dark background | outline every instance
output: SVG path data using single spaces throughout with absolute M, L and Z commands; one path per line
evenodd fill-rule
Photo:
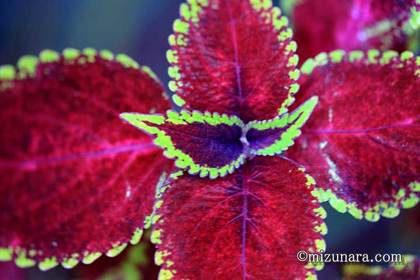
M 47 48 L 59 51 L 67 47 L 81 49 L 89 46 L 98 49 L 108 49 L 116 53 L 126 53 L 141 64 L 150 66 L 166 85 L 168 78 L 166 73 L 167 65 L 165 54 L 168 47 L 167 38 L 171 32 L 173 20 L 178 17 L 178 7 L 182 0 L 76 0 L 0 0 L 0 64 L 15 64 L 18 58 L 26 54 L 37 54 L 42 50 Z M 338 252 L 369 253 L 373 255 L 377 253 L 403 253 L 420 254 L 420 209 L 404 210 L 398 218 L 389 220 L 385 218 L 376 223 L 355 220 L 349 214 L 340 214 L 325 204 L 328 214 L 327 223 L 329 232 L 326 238 L 328 252 Z M 23 271 L 24 279 L 72 279 L 76 277 L 74 272 L 56 268 L 49 272 L 41 273 L 36 268 Z M 320 279 L 339 279 L 341 269 L 339 265 L 329 263 L 318 275 Z M 0 279 L 5 278 L 10 269 L 0 265 Z M 16 278 L 21 275 L 22 271 L 18 271 Z

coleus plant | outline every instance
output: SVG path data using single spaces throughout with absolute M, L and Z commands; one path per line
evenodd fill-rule
M 319 203 L 327 201 L 340 212 L 348 212 L 356 218 L 377 221 L 381 216 L 396 217 L 401 209 L 415 206 L 419 200 L 420 142 L 419 108 L 420 60 L 409 52 L 349 51 L 338 50 L 320 54 L 304 63 L 300 71 L 296 45 L 286 17 L 268 0 L 191 0 L 181 6 L 181 18 L 174 22 L 175 33 L 168 38 L 171 48 L 167 54 L 173 103 L 178 106 L 171 110 L 162 86 L 149 68 L 141 66 L 125 55 L 114 55 L 108 51 L 65 49 L 62 54 L 47 50 L 38 57 L 26 56 L 18 61 L 18 67 L 4 66 L 0 69 L 0 179 L 0 260 L 14 260 L 19 267 L 37 266 L 44 271 L 59 264 L 70 269 L 80 262 L 90 264 L 102 255 L 117 256 L 129 243 L 138 244 L 144 228 L 152 227 L 151 239 L 158 246 L 154 261 L 161 266 L 160 279 L 314 279 L 322 264 L 307 264 L 296 261 L 297 251 L 319 252 L 326 249 L 323 237 L 327 230 L 324 220 L 326 213 Z
M 332 51 L 336 49 L 351 50 L 359 49 L 364 50 L 374 49 L 404 51 L 411 45 L 417 45 L 418 40 L 409 40 L 414 34 L 420 23 L 420 17 L 417 11 L 420 6 L 420 0 L 407 0 L 403 1 L 393 0 L 345 0 L 341 1 L 329 0 L 284 0 L 286 5 L 293 23 L 295 34 L 295 39 L 299 45 L 298 54 L 302 62 L 314 56 L 321 52 Z

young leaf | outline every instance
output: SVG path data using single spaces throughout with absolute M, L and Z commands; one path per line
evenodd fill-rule
M 171 47 L 167 54 L 170 65 L 169 74 L 172 79 L 168 87 L 176 93 L 172 98 L 176 104 L 190 110 L 194 110 L 215 112 L 238 116 L 245 122 L 256 120 L 270 119 L 278 115 L 279 108 L 283 114 L 287 106 L 293 101 L 292 94 L 296 92 L 299 86 L 295 83 L 299 76 L 299 72 L 296 68 L 299 59 L 294 53 L 296 49 L 296 43 L 291 41 L 292 31 L 288 27 L 288 22 L 286 18 L 281 16 L 280 10 L 272 5 L 271 0 L 190 0 L 186 3 L 181 5 L 181 18 L 174 22 L 174 33 L 169 39 Z
M 291 113 L 283 114 L 271 120 L 265 121 L 256 121 L 250 123 L 246 136 L 250 146 L 250 153 L 256 155 L 271 155 L 280 154 L 286 150 L 292 145 L 294 144 L 294 139 L 300 135 L 302 126 L 304 125 L 310 116 L 318 101 L 318 97 L 312 97 L 298 108 Z
M 165 191 L 155 205 L 156 211 L 154 229 L 151 236 L 152 242 L 156 243 L 158 248 L 155 258 L 156 263 L 163 266 L 160 275 L 163 279 L 209 279 L 246 279 L 314 279 L 314 267 L 296 259 L 297 251 L 315 252 L 326 248 L 321 235 L 326 233 L 326 227 L 322 220 L 325 216 L 325 211 L 311 194 L 313 187 L 313 179 L 287 161 L 273 157 L 256 157 L 249 161 L 233 174 L 213 180 L 186 175 L 180 177 L 165 187 Z M 317 264 L 316 268 L 320 269 L 323 264 Z
M 373 48 L 385 50 L 392 49 L 402 51 L 406 49 L 408 44 L 407 33 L 412 33 L 420 24 L 420 0 L 414 0 L 345 0 L 341 1 L 331 0 L 301 0 L 296 4 L 291 15 L 294 23 L 295 38 L 299 46 L 298 51 L 301 62 L 322 52 L 326 52 L 338 49 L 351 50 L 360 49 L 367 50 Z
M 195 111 L 191 113 L 183 110 L 179 113 L 172 111 L 168 111 L 166 117 L 161 115 L 149 115 L 134 113 L 125 113 L 121 114 L 121 118 L 136 127 L 152 135 L 156 135 L 155 144 L 165 150 L 164 155 L 168 157 L 176 159 L 175 165 L 182 169 L 187 169 L 190 174 L 198 174 L 202 177 L 206 177 L 215 178 L 219 176 L 224 176 L 231 173 L 243 163 L 245 159 L 243 152 L 243 146 L 240 140 L 242 133 L 243 122 L 235 116 L 231 117 L 224 115 L 205 113 Z
M 341 212 L 348 211 L 357 218 L 364 218 L 375 222 L 380 216 L 395 217 L 399 212 L 399 208 L 407 208 L 415 206 L 419 200 L 420 164 L 420 118 L 418 104 L 420 104 L 420 58 L 414 58 L 412 53 L 406 52 L 400 56 L 395 52 L 380 53 L 373 50 L 367 53 L 357 51 L 346 54 L 340 51 L 319 55 L 316 60 L 310 60 L 302 66 L 302 71 L 307 74 L 303 78 L 301 100 L 305 100 L 312 95 L 319 95 L 319 104 L 303 129 L 302 135 L 286 155 L 291 158 L 298 161 L 305 166 L 310 174 L 314 176 L 322 190 L 319 194 L 322 200 L 330 199 L 331 205 Z
M 169 103 L 163 96 L 163 88 L 149 73 L 146 68 L 141 68 L 125 55 L 114 56 L 108 51 L 97 52 L 90 48 L 82 52 L 67 48 L 62 55 L 52 51 L 43 51 L 39 58 L 26 56 L 19 60 L 17 69 L 11 66 L 0 66 L 0 261 L 14 260 L 18 266 L 25 267 L 38 264 L 43 271 L 61 263 L 69 269 L 79 262 L 90 263 L 104 253 L 110 256 L 116 255 L 130 242 L 138 242 L 145 217 L 151 213 L 156 185 L 161 175 L 171 164 L 153 144 L 150 137 L 121 122 L 118 116 L 121 111 L 164 112 L 169 108 Z

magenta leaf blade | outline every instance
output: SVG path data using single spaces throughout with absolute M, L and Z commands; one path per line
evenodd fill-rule
M 42 52 L 39 59 L 28 56 L 21 59 L 18 68 L 7 66 L 0 68 L 0 181 L 0 247 L 2 260 L 15 260 L 20 267 L 30 266 L 38 262 L 41 269 L 45 270 L 61 263 L 66 267 L 72 267 L 79 261 L 89 263 L 101 254 L 115 255 L 133 239 L 138 242 L 145 217 L 151 213 L 156 185 L 163 172 L 172 165 L 153 144 L 150 137 L 123 123 L 118 116 L 121 111 L 132 110 L 147 113 L 151 110 L 163 112 L 169 108 L 169 103 L 163 96 L 163 87 L 145 70 L 123 54 L 115 57 L 108 50 L 98 53 L 90 48 L 82 52 L 68 48 L 62 55 L 51 51 Z
M 296 68 L 299 58 L 295 55 L 296 45 L 291 39 L 292 31 L 288 27 L 288 22 L 277 7 L 272 7 L 271 1 L 231 0 L 211 0 L 209 1 L 191 1 L 181 6 L 181 18 L 175 21 L 174 26 L 175 33 L 169 39 L 172 49 L 168 51 L 168 59 L 171 64 L 169 74 L 173 80 L 169 84 L 170 89 L 175 92 L 174 99 L 175 103 L 189 110 L 194 110 L 215 112 L 238 116 L 245 122 L 267 119 L 277 116 L 279 109 L 282 113 L 292 101 L 292 96 L 298 89 L 296 82 L 299 76 L 299 72 Z
M 326 233 L 326 227 L 322 220 L 326 213 L 311 193 L 313 189 L 313 180 L 287 161 L 273 157 L 257 157 L 249 161 L 234 173 L 225 177 L 211 180 L 188 175 L 184 175 L 164 187 L 165 191 L 157 202 L 154 229 L 151 236 L 153 242 L 157 244 L 158 250 L 155 257 L 157 264 L 162 265 L 161 276 L 167 279 L 296 279 L 301 279 L 314 274 L 314 267 L 298 261 L 295 256 L 300 249 L 315 252 L 326 248 L 321 235 Z M 323 265 L 319 264 L 318 269 Z
M 400 55 L 391 51 L 382 54 L 373 50 L 365 53 L 357 51 L 346 54 L 340 51 L 319 55 L 316 60 L 311 60 L 304 64 L 302 70 L 307 74 L 303 77 L 301 101 L 314 94 L 319 96 L 319 104 L 303 129 L 302 135 L 286 155 L 302 164 L 316 180 L 320 188 L 320 196 L 322 200 L 328 200 L 340 212 L 348 211 L 357 218 L 365 218 L 371 221 L 377 221 L 381 215 L 389 218 L 397 216 L 401 208 L 409 208 L 415 206 L 419 200 L 420 150 L 420 123 L 418 106 L 414 105 L 420 103 L 418 91 L 420 83 L 419 59 L 414 57 L 412 53 L 406 52 Z

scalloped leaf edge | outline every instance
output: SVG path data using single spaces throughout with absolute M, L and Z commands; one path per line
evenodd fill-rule
M 245 162 L 246 155 L 242 154 L 230 163 L 224 166 L 218 167 L 210 167 L 198 164 L 185 152 L 176 148 L 170 136 L 163 131 L 155 127 L 148 125 L 146 121 L 157 125 L 161 125 L 167 122 L 177 125 L 185 125 L 195 123 L 205 123 L 214 126 L 221 124 L 232 126 L 236 125 L 243 129 L 244 124 L 237 116 L 229 116 L 223 114 L 195 111 L 191 112 L 184 110 L 179 112 L 168 110 L 166 116 L 155 114 L 150 115 L 134 113 L 124 113 L 120 114 L 121 119 L 151 135 L 156 137 L 153 143 L 164 150 L 164 155 L 170 159 L 175 159 L 175 164 L 178 168 L 188 170 L 188 173 L 192 175 L 199 174 L 200 177 L 208 177 L 212 179 L 225 176 L 232 173 Z
M 175 105 L 182 107 L 187 103 L 182 97 L 178 95 L 179 91 L 179 86 L 182 85 L 182 74 L 178 65 L 179 59 L 179 55 L 177 51 L 174 47 L 186 47 L 188 44 L 188 39 L 186 35 L 188 35 L 190 24 L 199 25 L 200 14 L 204 8 L 208 7 L 210 1 L 206 0 L 188 0 L 187 3 L 180 4 L 180 18 L 176 19 L 173 24 L 173 30 L 175 32 L 168 37 L 169 44 L 172 48 L 167 51 L 166 56 L 167 60 L 170 65 L 168 69 L 168 74 L 171 79 L 168 84 L 169 89 L 173 92 L 172 99 Z M 252 6 L 265 20 L 272 21 L 273 29 L 278 32 L 278 41 L 281 43 L 290 40 L 285 49 L 285 54 L 295 53 L 288 59 L 287 68 L 293 69 L 288 72 L 291 84 L 287 86 L 289 95 L 278 110 L 279 114 L 287 113 L 287 108 L 294 102 L 295 98 L 293 97 L 299 90 L 300 85 L 297 82 L 300 76 L 300 70 L 296 67 L 299 61 L 299 57 L 296 53 L 297 47 L 297 43 L 292 40 L 293 35 L 293 31 L 289 26 L 289 21 L 286 16 L 282 16 L 282 10 L 278 7 L 274 7 L 271 0 L 248 0 Z
M 0 86 L 0 91 L 5 88 L 13 87 L 13 80 L 21 80 L 35 77 L 37 66 L 42 63 L 51 63 L 58 62 L 61 60 L 68 64 L 78 64 L 82 65 L 86 63 L 91 63 L 95 62 L 97 57 L 107 60 L 117 62 L 124 66 L 124 67 L 138 70 L 146 74 L 156 82 L 161 84 L 161 82 L 153 71 L 147 66 L 141 66 L 134 60 L 125 54 L 119 53 L 120 54 L 115 54 L 106 49 L 98 51 L 92 48 L 85 48 L 81 51 L 73 48 L 65 48 L 61 53 L 48 49 L 42 50 L 38 56 L 30 55 L 24 55 L 18 59 L 17 66 L 11 65 L 0 65 L 0 81 L 5 82 Z M 167 93 L 163 91 L 162 96 L 166 99 L 168 99 Z
M 175 269 L 170 269 L 175 263 L 170 259 L 171 251 L 157 249 L 154 256 L 154 261 L 156 265 L 161 266 L 158 278 L 160 280 L 169 280 L 174 278 L 177 272 Z M 313 231 L 323 236 L 328 235 L 328 228 L 325 222 L 327 215 L 326 210 L 320 205 L 319 207 L 313 210 L 314 214 L 322 220 L 322 223 L 314 225 Z M 324 267 L 324 262 L 318 263 L 308 263 L 305 267 L 308 271 L 306 274 L 306 280 L 316 280 L 317 278 L 315 271 L 321 271 Z M 160 189 L 157 193 L 155 207 L 157 211 L 164 203 L 162 196 L 167 189 L 171 188 L 170 182 L 165 185 L 161 185 Z M 150 238 L 151 242 L 156 245 L 162 244 L 161 238 L 163 231 L 162 229 L 153 229 Z M 312 253 L 322 253 L 326 251 L 326 243 L 324 238 L 314 240 L 314 247 L 315 251 Z M 306 179 L 306 187 L 310 189 L 314 188 L 316 184 L 315 179 L 306 172 L 304 167 L 297 169 L 305 175 Z M 152 226 L 158 223 L 163 224 L 165 219 L 160 215 L 156 215 L 151 224 Z M 173 181 L 177 179 L 184 174 L 182 171 L 178 171 L 171 174 L 169 178 Z M 316 200 L 317 198 L 312 191 L 313 198 Z
M 146 66 L 141 66 L 131 58 L 124 54 L 118 54 L 114 55 L 111 51 L 107 50 L 98 51 L 92 48 L 85 48 L 81 51 L 73 48 L 66 48 L 60 53 L 53 50 L 47 49 L 41 51 L 38 56 L 30 55 L 24 55 L 17 61 L 17 66 L 11 65 L 0 65 L 0 80 L 3 82 L 0 86 L 0 91 L 5 88 L 13 87 L 13 80 L 21 80 L 34 77 L 36 73 L 38 64 L 43 63 L 53 63 L 62 60 L 66 63 L 73 64 L 82 64 L 95 62 L 97 56 L 105 60 L 118 62 L 125 67 L 139 70 L 145 73 L 156 82 L 161 83 L 152 70 Z M 40 254 L 34 249 L 29 250 L 18 247 L 13 248 L 9 247 L 0 247 L 0 262 L 14 261 L 17 266 L 21 268 L 27 268 L 37 266 L 42 271 L 47 271 L 59 265 L 67 269 L 71 269 L 81 262 L 85 264 L 90 264 L 102 256 L 103 254 L 109 257 L 114 257 L 119 255 L 129 244 L 135 245 L 140 242 L 143 235 L 143 229 L 138 226 L 133 233 L 129 242 L 113 244 L 111 248 L 104 253 L 87 251 L 82 255 L 75 253 L 66 259 L 60 262 L 54 257 L 45 258 L 41 261 L 37 262 L 32 258 Z M 163 96 L 168 99 L 166 93 L 162 92 Z M 147 219 L 143 224 L 147 225 Z
M 411 63 L 415 63 L 415 70 L 414 75 L 420 78 L 420 57 L 416 57 L 411 51 L 405 51 L 400 54 L 398 52 L 390 50 L 382 52 L 376 49 L 372 49 L 367 51 L 356 50 L 348 52 L 341 50 L 335 50 L 327 53 L 323 52 L 319 54 L 314 58 L 307 59 L 303 64 L 301 68 L 301 72 L 306 75 L 310 75 L 316 68 L 324 66 L 330 63 L 335 64 L 343 62 L 362 62 L 368 65 L 385 65 L 393 63 L 397 63 L 397 67 L 404 67 L 404 65 Z
M 375 222 L 379 221 L 381 216 L 387 218 L 396 218 L 400 213 L 400 209 L 407 209 L 415 207 L 419 203 L 420 189 L 420 182 L 411 182 L 408 187 L 411 192 L 407 192 L 405 188 L 401 188 L 393 197 L 394 201 L 389 202 L 385 201 L 381 201 L 364 211 L 354 203 L 350 203 L 336 196 L 330 189 L 326 190 L 318 188 L 313 191 L 313 195 L 322 203 L 327 202 L 337 211 L 341 213 L 348 213 L 358 220 L 364 219 L 371 222 Z
M 295 110 L 291 113 L 286 113 L 270 120 L 256 121 L 250 122 L 247 126 L 248 129 L 254 129 L 262 131 L 271 129 L 284 128 L 289 125 L 292 125 L 287 128 L 275 142 L 269 146 L 262 149 L 255 150 L 251 150 L 251 153 L 255 155 L 268 156 L 273 156 L 277 154 L 280 154 L 285 151 L 294 144 L 294 140 L 301 135 L 301 129 L 310 117 L 318 102 L 318 96 L 313 96 L 307 100 Z
M 47 271 L 61 264 L 61 266 L 67 269 L 71 269 L 81 262 L 84 264 L 90 264 L 92 263 L 103 255 L 110 257 L 116 257 L 129 245 L 127 244 L 135 245 L 139 243 L 143 234 L 143 229 L 137 228 L 132 235 L 129 242 L 113 244 L 111 248 L 104 253 L 98 252 L 91 252 L 87 251 L 81 255 L 77 253 L 71 254 L 71 256 L 59 262 L 56 257 L 49 257 L 37 262 L 33 258 L 42 254 L 35 249 L 27 250 L 19 247 L 11 248 L 0 248 L 0 261 L 6 262 L 7 261 L 14 261 L 17 266 L 21 268 L 28 268 L 36 266 L 42 271 Z
M 384 201 L 380 201 L 375 205 L 365 211 L 357 207 L 355 203 L 349 203 L 339 198 L 330 190 L 326 190 L 319 188 L 314 191 L 314 195 L 319 198 L 320 202 L 329 202 L 332 207 L 341 213 L 349 213 L 355 218 L 360 220 L 364 218 L 368 221 L 375 222 L 379 220 L 381 216 L 388 218 L 394 218 L 398 216 L 401 208 L 406 209 L 416 206 L 419 201 L 418 196 L 414 194 L 420 192 L 420 182 L 411 182 L 408 187 L 413 193 L 407 194 L 403 187 L 394 196 L 396 202 L 392 203 Z M 386 65 L 394 62 L 397 67 L 403 67 L 410 63 L 414 63 L 415 67 L 414 76 L 420 78 L 420 57 L 416 57 L 411 51 L 405 51 L 400 54 L 394 50 L 382 52 L 376 49 L 372 49 L 366 52 L 358 50 L 347 52 L 343 50 L 337 50 L 327 53 L 320 53 L 314 58 L 310 58 L 302 65 L 301 70 L 303 74 L 310 75 L 317 67 L 321 67 L 330 63 L 353 62 L 362 62 L 368 65 Z

